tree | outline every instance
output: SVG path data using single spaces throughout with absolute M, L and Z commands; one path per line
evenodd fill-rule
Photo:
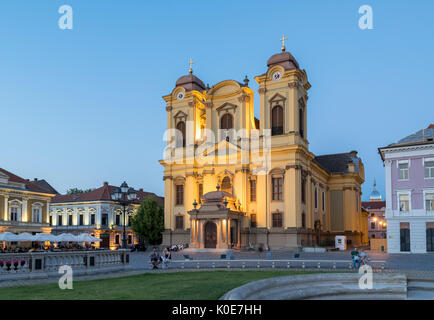
M 160 244 L 162 240 L 162 234 L 164 227 L 164 211 L 162 207 L 158 204 L 154 196 L 150 196 L 143 200 L 136 214 L 132 218 L 131 223 L 132 229 L 139 237 L 139 239 L 144 239 L 148 243 L 152 245 Z
M 96 189 L 86 189 L 84 190 L 76 188 L 72 188 L 68 190 L 67 193 L 67 194 L 71 195 L 69 194 L 80 194 L 89 192 L 94 190 Z

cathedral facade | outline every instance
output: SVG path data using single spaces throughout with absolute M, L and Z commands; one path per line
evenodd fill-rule
M 362 245 L 368 242 L 368 223 L 366 213 L 361 211 L 361 186 L 364 181 L 364 166 L 356 151 L 345 153 L 316 156 L 309 151 L 307 124 L 309 83 L 306 71 L 301 68 L 296 60 L 283 46 L 281 52 L 270 57 L 265 72 L 255 77 L 259 87 L 259 119 L 255 118 L 253 105 L 254 91 L 249 87 L 247 76 L 243 83 L 233 80 L 225 80 L 209 87 L 194 75 L 190 65 L 190 73 L 178 79 L 172 92 L 162 98 L 166 101 L 167 122 L 165 158 L 159 161 L 164 167 L 165 196 L 163 245 L 186 243 L 194 248 L 227 249 L 236 248 L 261 247 L 265 249 L 296 248 L 307 246 L 334 245 L 334 235 L 345 235 L 349 245 Z

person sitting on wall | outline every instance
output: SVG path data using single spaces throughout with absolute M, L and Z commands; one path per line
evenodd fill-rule
M 359 253 L 357 248 L 354 248 L 354 249 L 351 253 L 353 263 L 353 267 L 358 269 L 359 267 L 360 269 L 360 260 Z
M 150 257 L 151 259 L 151 264 L 153 265 L 153 269 L 158 269 L 158 265 L 162 262 L 162 260 L 158 252 L 156 247 L 154 247 L 153 250 L 153 252 Z

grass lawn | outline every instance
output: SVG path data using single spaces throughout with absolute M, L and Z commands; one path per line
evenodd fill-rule
M 0 288 L 0 300 L 14 299 L 21 300 L 55 300 L 82 299 L 86 300 L 99 299 L 112 299 L 116 300 L 129 299 L 144 299 L 155 300 L 159 299 L 170 300 L 174 299 L 185 300 L 215 300 L 231 289 L 252 281 L 273 277 L 309 273 L 314 272 L 294 271 L 224 271 L 183 272 L 146 274 L 117 278 L 86 281 L 74 281 L 72 290 L 61 290 L 56 283 L 46 285 Z

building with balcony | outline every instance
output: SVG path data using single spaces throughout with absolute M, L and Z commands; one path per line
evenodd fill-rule
M 8 232 L 19 233 L 24 232 L 33 233 L 41 233 L 39 232 L 51 233 L 51 228 L 49 222 L 49 208 L 51 199 L 55 196 L 55 192 L 46 189 L 41 187 L 32 181 L 20 177 L 4 169 L 0 168 L 0 232 Z
M 422 253 L 434 251 L 434 125 L 432 124 L 427 128 L 419 131 L 385 147 L 378 148 L 385 168 L 386 184 L 386 204 L 387 240 L 388 252 L 393 253 L 403 252 Z
M 59 195 L 52 199 L 49 220 L 55 234 L 66 233 L 78 234 L 86 232 L 103 240 L 95 245 L 96 246 L 113 249 L 121 247 L 123 234 L 124 218 L 125 222 L 128 246 L 135 244 L 139 241 L 131 228 L 130 217 L 134 215 L 139 206 L 142 201 L 150 196 L 154 196 L 158 204 L 164 206 L 164 199 L 152 193 L 146 192 L 141 189 L 137 191 L 137 198 L 134 202 L 128 209 L 125 218 L 122 212 L 122 207 L 111 199 L 111 192 L 119 187 L 110 185 L 105 181 L 103 186 L 88 192 L 75 194 Z

